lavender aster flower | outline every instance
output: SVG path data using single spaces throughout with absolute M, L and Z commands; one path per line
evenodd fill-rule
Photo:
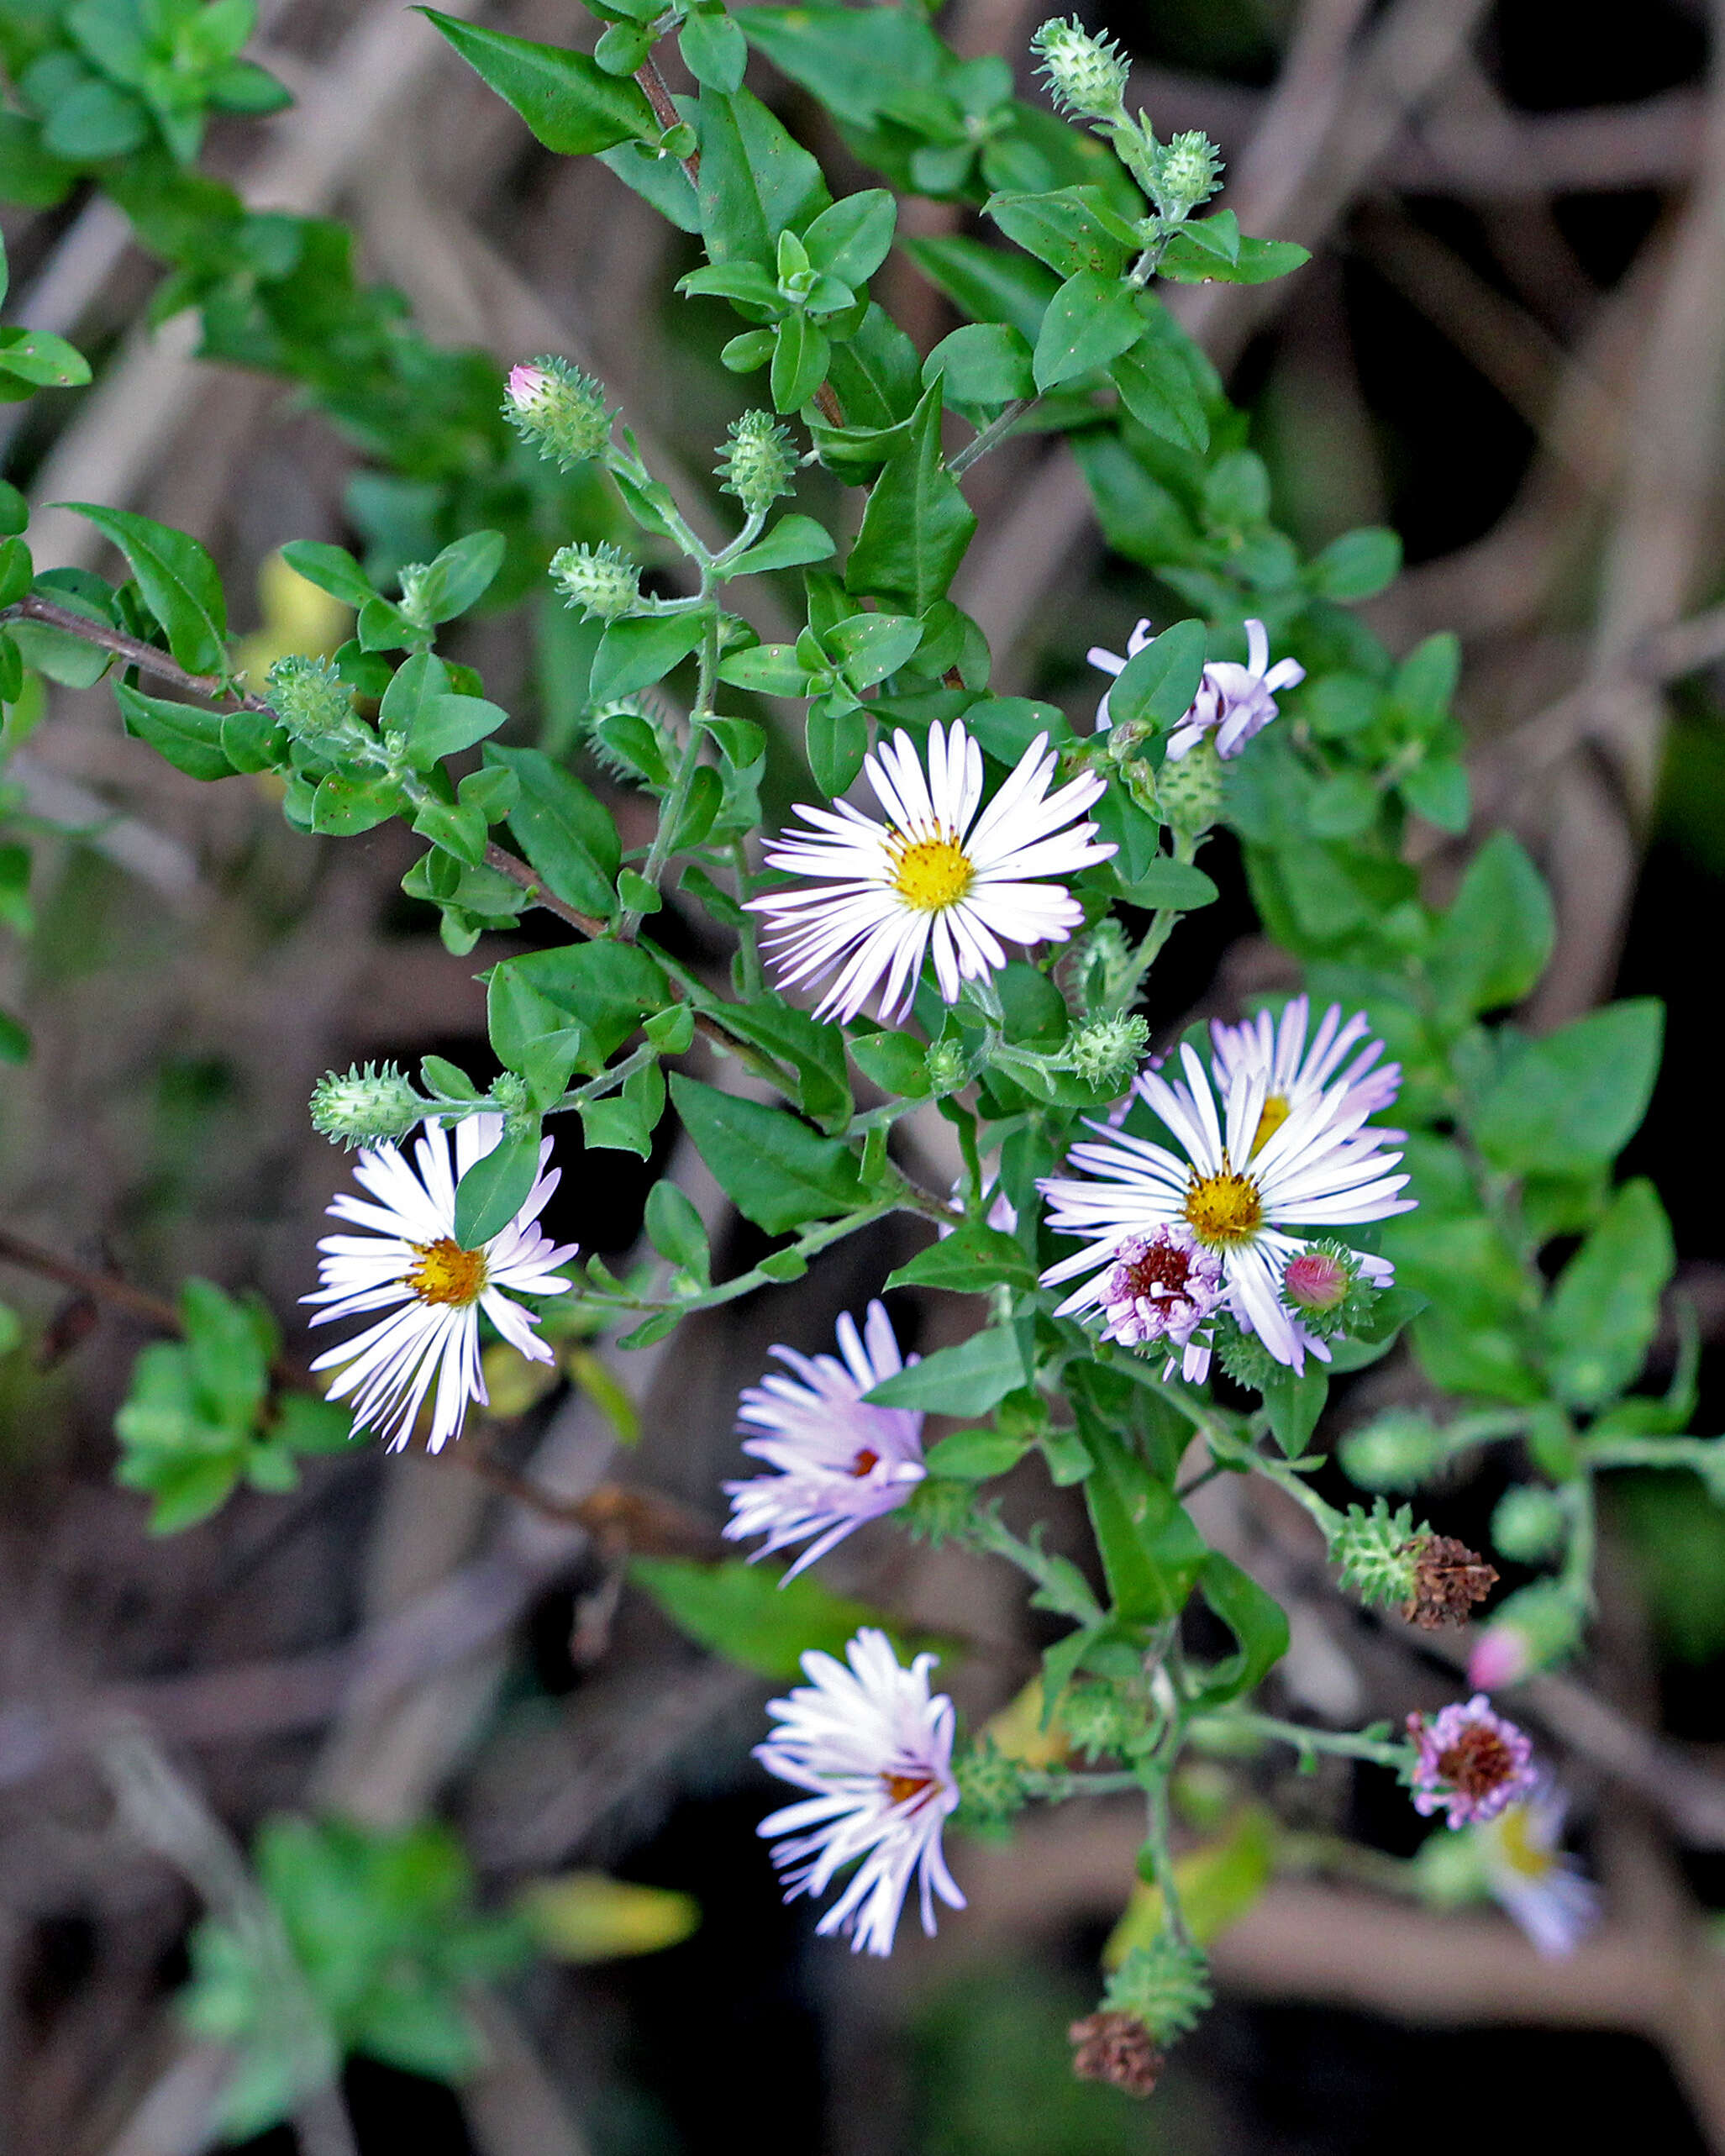
M 1216 753 L 1225 760 L 1232 757 L 1277 716 L 1276 692 L 1303 681 L 1306 670 L 1298 662 L 1286 658 L 1270 666 L 1268 635 L 1264 623 L 1253 618 L 1244 623 L 1248 645 L 1248 663 L 1217 660 L 1206 665 L 1196 697 L 1168 741 L 1167 759 L 1176 763 L 1207 736 L 1213 735 Z M 1132 659 L 1154 640 L 1149 620 L 1141 620 L 1131 633 L 1124 658 L 1097 646 L 1086 654 L 1090 665 L 1118 678 Z M 1108 692 L 1098 705 L 1095 730 L 1106 733 L 1113 725 Z
M 1130 1348 L 1144 1348 L 1162 1340 L 1182 1352 L 1185 1375 L 1196 1381 L 1207 1373 L 1209 1349 L 1203 1344 L 1194 1346 L 1194 1335 L 1224 1300 L 1221 1260 L 1216 1253 L 1204 1247 L 1186 1222 L 1175 1221 L 1158 1227 L 1151 1235 L 1130 1238 L 1121 1245 L 1101 1290 L 1105 1337 Z M 1171 1373 L 1176 1358 L 1170 1353 L 1165 1374 Z
M 1212 1068 L 1224 1092 L 1239 1071 L 1249 1069 L 1263 1072 L 1267 1086 L 1265 1103 L 1252 1150 L 1255 1154 L 1294 1109 L 1307 1107 L 1333 1084 L 1345 1089 L 1368 1117 L 1390 1107 L 1399 1091 L 1402 1072 L 1398 1063 L 1380 1064 L 1384 1043 L 1370 1038 L 1370 1020 L 1363 1011 L 1343 1022 L 1340 1005 L 1331 1004 L 1307 1044 L 1310 1002 L 1303 993 L 1291 999 L 1276 1021 L 1265 1011 L 1236 1026 L 1212 1021 Z M 1365 1045 L 1349 1061 L 1349 1051 L 1363 1040 Z
M 1484 1694 L 1476 1694 L 1470 1701 L 1446 1706 L 1430 1723 L 1417 1712 L 1407 1717 L 1407 1731 L 1417 1747 L 1418 1759 L 1413 1772 L 1414 1807 L 1424 1817 L 1445 1809 L 1451 1829 L 1491 1820 L 1538 1787 L 1538 1776 L 1532 1764 L 1532 1743 L 1515 1725 L 1494 1712 Z
M 848 1312 L 839 1318 L 836 1333 L 843 1361 L 828 1354 L 809 1358 L 782 1345 L 771 1350 L 796 1375 L 770 1375 L 741 1395 L 740 1424 L 765 1433 L 746 1440 L 744 1452 L 766 1462 L 775 1473 L 726 1483 L 734 1512 L 723 1532 L 729 1539 L 767 1536 L 756 1557 L 815 1538 L 784 1575 L 786 1580 L 826 1554 L 860 1525 L 902 1505 L 923 1476 L 920 1412 L 866 1405 L 861 1396 L 904 1365 L 883 1304 L 870 1304 L 862 1336 Z
M 825 1653 L 810 1652 L 801 1658 L 809 1684 L 768 1705 L 779 1727 L 754 1753 L 770 1772 L 813 1794 L 760 1822 L 761 1836 L 788 1835 L 770 1850 L 790 1899 L 824 1894 L 841 1869 L 860 1859 L 846 1887 L 816 1927 L 822 1936 L 849 1932 L 854 1950 L 889 1954 L 903 1903 L 914 1878 L 924 1933 L 935 1932 L 933 1896 L 958 1909 L 965 1902 L 947 1868 L 942 1848 L 943 1825 L 960 1799 L 950 1764 L 955 1721 L 951 1700 L 929 1692 L 928 1675 L 938 1658 L 923 1654 L 906 1670 L 883 1632 L 864 1628 L 846 1647 L 849 1668 Z
M 1561 1791 L 1544 1782 L 1524 1801 L 1509 1804 L 1499 1815 L 1475 1829 L 1490 1892 L 1543 1956 L 1554 1959 L 1570 1955 L 1599 1921 L 1601 1901 L 1597 1886 L 1582 1874 L 1578 1860 L 1561 1849 L 1566 1804 Z

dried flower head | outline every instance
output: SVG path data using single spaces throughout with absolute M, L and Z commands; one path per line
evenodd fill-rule
M 1074 2048 L 1073 2071 L 1078 2077 L 1103 2082 L 1141 2100 L 1152 2095 L 1166 2061 L 1142 2022 L 1128 2012 L 1100 2011 L 1071 2024 L 1068 2036 Z
M 1427 1630 L 1466 1622 L 1474 1606 L 1486 1598 L 1500 1577 L 1495 1568 L 1454 1538 L 1428 1533 L 1415 1538 L 1410 1550 L 1414 1564 L 1414 1590 L 1402 1606 L 1402 1617 Z

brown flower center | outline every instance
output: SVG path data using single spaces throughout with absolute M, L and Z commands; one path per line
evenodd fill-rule
M 850 1476 L 855 1479 L 865 1479 L 879 1463 L 880 1456 L 873 1449 L 865 1446 L 857 1452 L 849 1470 Z
M 1102 2010 L 1070 2025 L 1069 2038 L 1074 2047 L 1073 2071 L 1078 2077 L 1104 2082 L 1133 2097 L 1146 2098 L 1153 2092 L 1165 2061 L 1144 2023 L 1130 2013 Z
M 1156 1300 L 1159 1288 L 1165 1296 L 1185 1296 L 1191 1270 L 1189 1254 L 1168 1243 L 1152 1242 L 1137 1256 L 1123 1260 L 1120 1267 L 1124 1291 L 1133 1299 Z
M 1495 1731 L 1480 1723 L 1470 1724 L 1454 1744 L 1438 1754 L 1436 1762 L 1438 1773 L 1470 1801 L 1478 1801 L 1512 1777 L 1517 1771 L 1517 1762 L 1508 1746 Z
M 484 1251 L 466 1251 L 448 1236 L 427 1244 L 413 1244 L 416 1262 L 405 1277 L 405 1283 L 419 1300 L 428 1304 L 466 1306 L 476 1301 L 488 1283 L 488 1270 Z

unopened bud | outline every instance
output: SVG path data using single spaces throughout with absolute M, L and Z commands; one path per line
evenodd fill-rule
M 565 545 L 551 558 L 550 576 L 563 592 L 567 604 L 581 611 L 585 618 L 609 623 L 631 613 L 639 603 L 639 572 L 635 565 L 612 544 L 602 544 L 597 547 L 578 544 Z
M 1292 1307 L 1304 1313 L 1319 1314 L 1336 1309 L 1344 1299 L 1350 1284 L 1348 1267 L 1331 1253 L 1313 1247 L 1302 1252 L 1286 1265 L 1283 1279 L 1283 1299 Z
M 723 490 L 737 497 L 750 516 L 763 515 L 775 500 L 793 491 L 798 457 L 788 432 L 769 413 L 752 409 L 731 423 L 716 470 Z
M 1103 2001 L 1104 2011 L 1130 2015 L 1139 2022 L 1155 2043 L 1166 2046 L 1194 2026 L 1213 2001 L 1206 1957 L 1197 1947 L 1183 1943 L 1165 1930 L 1147 1946 L 1132 1948 L 1108 1981 Z
M 933 1091 L 937 1095 L 949 1094 L 964 1085 L 970 1075 L 970 1060 L 962 1044 L 956 1040 L 944 1039 L 932 1043 L 925 1054 L 925 1067 Z
M 985 1825 L 1004 1822 L 1023 1809 L 1028 1801 L 1022 1769 L 1018 1761 L 1001 1751 L 992 1737 L 984 1733 L 954 1755 L 952 1764 L 965 1823 Z
M 1507 1559 L 1518 1563 L 1537 1564 L 1553 1556 L 1563 1546 L 1568 1530 L 1568 1515 L 1555 1492 L 1540 1485 L 1521 1485 L 1507 1490 L 1493 1512 L 1491 1533 L 1495 1549 Z
M 1134 1074 L 1149 1041 L 1148 1023 L 1137 1015 L 1122 1014 L 1094 1018 L 1075 1028 L 1069 1035 L 1060 1058 L 1065 1067 L 1093 1086 L 1118 1094 Z
M 347 1148 L 399 1139 L 413 1130 L 429 1107 L 397 1065 L 386 1063 L 381 1070 L 368 1061 L 363 1071 L 352 1065 L 346 1075 L 328 1071 L 316 1083 L 310 1099 L 310 1117 L 313 1128 L 323 1136 Z
M 1112 1686 L 1102 1682 L 1083 1681 L 1069 1685 L 1060 1699 L 1059 1718 L 1075 1748 L 1091 1759 L 1123 1756 L 1144 1728 L 1144 1716 Z
M 1217 190 L 1222 161 L 1217 150 L 1202 132 L 1188 132 L 1176 134 L 1167 145 L 1159 148 L 1154 161 L 1152 192 L 1160 213 L 1170 222 L 1180 222 Z
M 1155 775 L 1155 790 L 1162 816 L 1176 831 L 1196 838 L 1212 827 L 1223 811 L 1223 768 L 1210 734 L 1207 734 L 1178 759 L 1170 758 Z
M 1307 1332 L 1325 1340 L 1357 1332 L 1376 1303 L 1378 1290 L 1365 1277 L 1359 1254 L 1343 1242 L 1325 1238 L 1309 1245 L 1288 1261 L 1283 1271 L 1281 1300 Z
M 508 377 L 502 413 L 522 438 L 544 457 L 565 470 L 601 455 L 609 439 L 612 418 L 602 384 L 558 357 L 541 356 L 530 364 L 516 365 Z
M 1545 1580 L 1519 1590 L 1500 1606 L 1490 1626 L 1476 1643 L 1469 1662 L 1469 1682 L 1484 1692 L 1515 1682 L 1566 1659 L 1580 1641 L 1585 1614 L 1575 1596 L 1556 1581 Z
M 1054 103 L 1061 109 L 1089 118 L 1108 121 L 1123 118 L 1123 97 L 1129 71 L 1127 59 L 1114 43 L 1086 32 L 1075 16 L 1072 19 L 1052 18 L 1042 24 L 1030 41 Z
M 1444 1430 L 1425 1416 L 1412 1409 L 1387 1412 L 1373 1422 L 1344 1437 L 1338 1448 L 1344 1469 L 1354 1484 L 1370 1491 L 1390 1491 L 1414 1489 L 1430 1475 L 1446 1455 L 1449 1444 Z
M 329 661 L 292 654 L 276 660 L 269 669 L 265 683 L 267 698 L 291 735 L 307 745 L 332 750 L 346 743 L 355 729 L 351 688 Z

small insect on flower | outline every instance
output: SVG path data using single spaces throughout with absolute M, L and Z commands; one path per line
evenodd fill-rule
M 938 1658 L 924 1654 L 904 1668 L 884 1633 L 865 1627 L 846 1646 L 847 1666 L 825 1653 L 810 1651 L 801 1658 L 809 1684 L 768 1705 L 779 1727 L 754 1754 L 768 1770 L 813 1795 L 763 1819 L 758 1831 L 765 1838 L 783 1835 L 770 1852 L 786 1885 L 786 1900 L 824 1894 L 841 1869 L 860 1859 L 844 1892 L 816 1927 L 821 1936 L 849 1933 L 854 1950 L 889 1954 L 907 1893 L 916 1880 L 923 1931 L 934 1934 L 934 1896 L 955 1909 L 965 1904 L 946 1866 L 942 1846 L 943 1826 L 960 1800 L 951 1763 L 955 1718 L 951 1700 L 929 1692 L 928 1675 Z
M 776 1471 L 724 1485 L 734 1511 L 723 1533 L 732 1540 L 765 1534 L 758 1558 L 814 1538 L 784 1575 L 787 1581 L 862 1525 L 902 1505 L 923 1478 L 922 1412 L 866 1405 L 861 1396 L 904 1365 L 884 1306 L 870 1302 L 861 1335 L 849 1313 L 839 1317 L 836 1335 L 843 1360 L 827 1354 L 810 1358 L 782 1345 L 770 1350 L 794 1375 L 771 1374 L 741 1395 L 740 1425 L 764 1434 L 749 1436 L 742 1449 Z
M 1532 1743 L 1514 1724 L 1494 1712 L 1484 1694 L 1476 1694 L 1469 1702 L 1448 1705 L 1430 1722 L 1418 1713 L 1409 1714 L 1406 1726 L 1418 1750 L 1412 1777 L 1414 1808 L 1423 1817 L 1444 1809 L 1450 1828 L 1491 1821 L 1538 1787 L 1538 1775 L 1532 1763 Z
M 1007 962 L 1004 942 L 1025 946 L 1066 939 L 1083 919 L 1082 906 L 1060 885 L 1035 879 L 1071 874 L 1112 857 L 1113 845 L 1093 843 L 1096 824 L 1077 821 L 1104 791 L 1102 777 L 1089 773 L 1049 793 L 1057 758 L 1039 734 L 985 807 L 982 754 L 960 720 L 929 730 L 926 771 L 909 735 L 896 733 L 867 757 L 864 770 L 888 821 L 878 823 L 842 801 L 831 808 L 798 806 L 809 829 L 785 831 L 765 850 L 770 865 L 818 881 L 810 887 L 774 890 L 747 902 L 766 918 L 781 987 L 834 975 L 815 1015 L 849 1022 L 878 991 L 884 1015 L 897 1019 L 910 1008 L 924 958 L 931 954 L 942 1000 L 956 1003 L 965 980 L 985 980 Z
M 1510 1804 L 1496 1817 L 1475 1828 L 1489 1891 L 1544 1958 L 1559 1959 L 1570 1954 L 1600 1920 L 1601 1898 L 1597 1886 L 1583 1875 L 1578 1860 L 1561 1848 L 1566 1806 L 1563 1793 L 1549 1783 L 1541 1783 L 1525 1801 Z
M 504 1340 L 534 1362 L 554 1359 L 534 1330 L 537 1320 L 511 1297 L 560 1294 L 571 1285 L 555 1270 L 576 1254 L 576 1246 L 556 1246 L 536 1229 L 537 1219 L 559 1182 L 559 1170 L 545 1171 L 552 1141 L 543 1141 L 538 1179 L 514 1220 L 476 1249 L 464 1249 L 455 1237 L 455 1186 L 474 1161 L 492 1150 L 503 1135 L 501 1117 L 479 1114 L 458 1123 L 452 1140 L 440 1123 L 429 1123 L 413 1148 L 418 1173 L 392 1144 L 361 1150 L 353 1173 L 369 1198 L 340 1192 L 328 1209 L 331 1217 L 370 1231 L 363 1235 L 333 1235 L 319 1242 L 321 1288 L 302 1300 L 319 1306 L 313 1325 L 381 1312 L 389 1313 L 366 1331 L 318 1357 L 313 1371 L 345 1365 L 329 1388 L 330 1399 L 353 1398 L 355 1429 L 375 1428 L 393 1450 L 404 1447 L 435 1380 L 428 1444 L 433 1453 L 460 1433 L 469 1403 L 488 1401 L 480 1360 L 479 1320 L 481 1311 Z
M 1247 664 L 1217 660 L 1206 665 L 1195 699 L 1168 739 L 1167 760 L 1177 763 L 1207 737 L 1212 737 L 1215 753 L 1225 760 L 1232 758 L 1278 715 L 1275 694 L 1303 681 L 1306 669 L 1291 658 L 1270 665 L 1268 634 L 1262 621 L 1252 619 L 1244 622 L 1248 648 Z M 1086 654 L 1090 665 L 1118 678 L 1132 659 L 1154 641 L 1148 619 L 1140 621 L 1131 634 L 1124 658 L 1097 646 Z M 1112 725 L 1109 692 L 1105 692 L 1097 710 L 1096 730 L 1107 732 Z
M 1042 1275 L 1046 1286 L 1083 1279 L 1057 1314 L 1072 1315 L 1107 1303 L 1109 1282 L 1129 1246 L 1180 1223 L 1218 1267 L 1228 1309 L 1277 1363 L 1301 1370 L 1307 1351 L 1328 1361 L 1326 1341 L 1285 1305 L 1285 1269 L 1305 1248 L 1293 1230 L 1374 1221 L 1411 1207 L 1398 1194 L 1407 1176 L 1391 1173 L 1401 1156 L 1378 1149 L 1378 1133 L 1363 1128 L 1370 1104 L 1358 1088 L 1337 1084 L 1291 1110 L 1261 1141 L 1270 1073 L 1260 1060 L 1247 1059 L 1222 1090 L 1221 1112 L 1203 1064 L 1189 1044 L 1181 1050 L 1185 1083 L 1171 1082 L 1153 1071 L 1140 1072 L 1134 1088 L 1182 1149 L 1185 1157 L 1122 1129 L 1091 1123 L 1102 1143 L 1075 1145 L 1069 1160 L 1085 1175 L 1047 1178 L 1039 1185 L 1051 1202 L 1048 1224 L 1057 1232 L 1084 1238 L 1084 1247 Z M 1390 1265 L 1372 1254 L 1353 1253 L 1362 1278 L 1380 1287 L 1394 1278 Z M 1186 1375 L 1196 1381 L 1208 1373 L 1209 1349 L 1192 1341 L 1185 1357 Z

